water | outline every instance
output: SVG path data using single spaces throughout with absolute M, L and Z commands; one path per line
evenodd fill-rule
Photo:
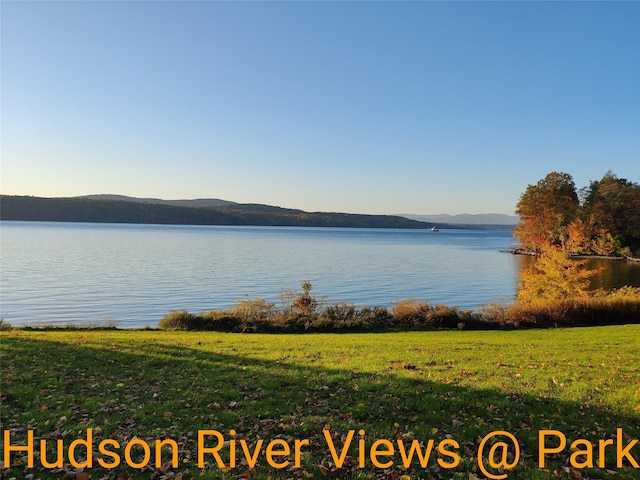
M 120 327 L 156 326 L 160 318 L 171 309 L 185 309 L 194 312 L 230 306 L 243 297 L 259 297 L 279 303 L 283 289 L 299 290 L 302 281 L 311 281 L 313 293 L 329 302 L 347 301 L 359 305 L 390 307 L 397 300 L 412 298 L 468 308 L 496 301 L 510 301 L 515 298 L 518 275 L 526 259 L 501 252 L 513 244 L 510 231 L 444 230 L 437 232 L 407 230 L 273 227 L 183 226 L 29 222 L 1 222 L 0 227 L 1 254 L 0 285 L 0 315 L 14 325 L 114 323 Z M 622 270 L 606 281 L 640 285 L 640 267 L 614 261 Z

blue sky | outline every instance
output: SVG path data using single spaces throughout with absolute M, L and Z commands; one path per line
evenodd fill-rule
M 602 177 L 607 170 L 640 183 L 640 2 L 2 2 L 2 134 L 1 193 L 43 196 L 71 196 L 98 193 L 167 198 L 219 198 L 310 210 L 362 213 L 512 213 L 523 190 L 553 170 L 571 173 L 578 188 Z

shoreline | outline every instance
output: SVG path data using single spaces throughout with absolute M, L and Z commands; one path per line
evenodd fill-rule
M 602 255 L 576 254 L 572 254 L 568 256 L 573 259 L 588 259 L 606 260 L 617 261 L 624 260 L 636 263 L 640 263 L 640 258 L 632 257 L 624 255 L 616 256 L 608 255 Z M 527 250 L 520 248 L 510 248 L 512 249 L 503 250 L 501 251 L 515 255 L 537 256 L 537 253 Z

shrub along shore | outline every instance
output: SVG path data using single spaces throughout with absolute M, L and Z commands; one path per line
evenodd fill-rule
M 308 332 L 342 332 L 420 329 L 473 329 L 477 330 L 587 326 L 640 323 L 640 287 L 626 287 L 610 292 L 594 292 L 590 295 L 558 300 L 533 302 L 525 305 L 517 303 L 511 305 L 495 304 L 485 306 L 477 310 L 466 310 L 444 305 L 432 305 L 428 302 L 411 299 L 399 301 L 390 308 L 380 307 L 360 307 L 347 303 L 322 305 L 312 293 L 310 283 L 303 283 L 301 292 L 290 292 L 284 295 L 280 306 L 261 298 L 239 300 L 232 308 L 213 310 L 195 314 L 184 310 L 173 310 L 159 321 L 159 328 L 169 330 L 203 330 L 229 332 L 295 333 Z

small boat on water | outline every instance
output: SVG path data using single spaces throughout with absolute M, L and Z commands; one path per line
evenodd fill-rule
M 438 227 L 437 229 L 436 226 L 432 226 L 430 230 L 431 232 L 435 232 L 439 231 Z

